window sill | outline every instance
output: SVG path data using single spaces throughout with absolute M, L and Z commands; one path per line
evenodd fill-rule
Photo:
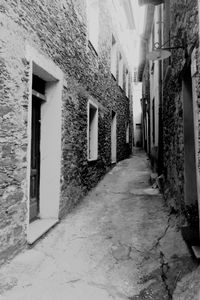
M 98 160 L 98 158 L 93 158 L 89 159 L 90 158 L 86 159 L 89 161 L 87 162 L 93 162 Z
M 46 233 L 54 226 L 59 222 L 58 219 L 39 219 L 29 224 L 27 235 L 27 241 L 29 245 L 31 245 Z

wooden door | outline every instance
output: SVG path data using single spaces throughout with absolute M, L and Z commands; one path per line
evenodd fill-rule
M 32 126 L 31 147 L 31 165 L 30 186 L 30 222 L 34 220 L 38 217 L 39 211 L 39 194 L 40 172 L 40 130 L 41 108 L 41 103 L 40 99 L 34 96 L 32 96 Z

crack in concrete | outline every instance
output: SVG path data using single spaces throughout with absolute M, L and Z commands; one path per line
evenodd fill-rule
M 167 222 L 168 224 L 165 229 L 163 233 L 160 237 L 158 237 L 156 242 L 149 251 L 152 251 L 153 249 L 158 247 L 160 243 L 160 242 L 165 236 L 170 226 L 169 221 L 170 221 L 170 217 L 169 217 Z
M 70 242 L 68 243 L 81 239 L 85 239 L 90 238 L 97 235 L 98 233 L 99 232 L 94 232 L 96 233 L 89 234 L 85 236 L 75 236 L 67 241 Z
M 77 279 L 73 279 L 69 281 L 66 282 L 66 284 L 71 284 L 76 283 L 81 281 L 81 279 L 79 278 Z
M 112 257 L 115 259 L 116 263 L 114 264 L 118 264 L 121 261 L 130 260 L 134 259 L 131 257 L 132 247 L 130 245 L 124 244 L 119 241 L 118 242 L 119 247 L 121 247 L 121 252 L 122 250 L 121 257 L 116 257 L 116 251 L 119 250 L 120 252 L 120 249 L 118 249 L 112 250 Z M 121 253 L 117 254 L 120 255 L 120 254 Z
M 129 192 L 119 192 L 109 191 L 109 193 L 120 195 L 128 195 L 129 196 L 133 194 Z
M 160 252 L 161 271 L 161 275 L 162 281 L 165 287 L 165 289 L 170 300 L 172 299 L 172 294 L 167 282 L 167 272 L 168 272 L 170 268 L 168 262 L 165 261 L 165 256 L 163 252 L 161 251 Z
M 141 253 L 142 254 L 146 253 L 144 252 L 146 251 L 142 251 L 137 248 L 134 246 L 129 246 L 131 247 L 131 251 L 135 252 L 134 251 Z
M 160 260 L 161 278 L 165 288 L 166 292 L 168 296 L 168 299 L 171 300 L 172 298 L 172 293 L 168 285 L 167 279 L 168 281 L 168 277 L 167 273 L 169 272 L 170 267 L 168 263 L 165 258 L 165 256 L 161 249 L 160 250 L 159 256 Z M 167 223 L 166 222 L 166 227 L 164 231 L 157 239 L 156 243 L 150 248 L 148 252 L 150 252 L 153 250 L 159 248 L 157 247 L 161 248 L 160 241 L 164 238 L 167 233 L 168 230 L 170 226 L 170 222 L 171 216 L 169 215 Z
M 166 261 L 164 253 L 160 249 L 160 254 L 161 274 L 161 278 L 163 283 L 165 287 L 165 289 L 170 300 L 172 299 L 172 293 L 167 282 L 168 276 L 167 274 L 170 268 L 170 267 L 167 261 Z M 169 215 L 166 228 L 165 229 L 162 235 L 157 239 L 156 243 L 152 248 L 150 251 L 154 249 L 160 247 L 161 249 L 160 241 L 164 238 L 167 233 L 168 230 L 170 226 L 170 222 L 171 216 Z

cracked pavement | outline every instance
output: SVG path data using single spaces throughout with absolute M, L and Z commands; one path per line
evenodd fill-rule
M 84 199 L 82 203 L 31 249 L 27 249 L 16 257 L 8 264 L 3 266 L 0 271 L 0 299 L 5 300 L 65 300 L 97 300 L 148 299 L 159 300 L 172 299 L 177 283 L 186 275 L 196 269 L 196 264 L 192 259 L 178 229 L 178 217 L 170 215 L 158 190 L 152 188 L 149 184 L 150 171 L 146 155 L 141 151 L 135 151 L 133 157 L 118 163 Z

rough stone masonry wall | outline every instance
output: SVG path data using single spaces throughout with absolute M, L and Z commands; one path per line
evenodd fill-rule
M 111 26 L 104 2 L 100 1 L 100 30 L 100 47 L 98 56 L 91 46 L 87 46 L 86 18 L 85 1 L 79 0 L 55 0 L 25 1 L 14 0 L 0 2 L 0 41 L 1 51 L 0 66 L 1 70 L 0 79 L 1 92 L 0 103 L 0 112 L 1 124 L 0 135 L 1 139 L 0 190 L 1 202 L 0 219 L 0 264 L 13 255 L 26 245 L 27 195 L 27 152 L 28 138 L 27 134 L 28 112 L 28 98 L 29 72 L 30 66 L 25 57 L 25 44 L 28 43 L 53 60 L 64 72 L 65 80 L 62 98 L 63 102 L 62 109 L 62 165 L 60 213 L 61 218 L 77 203 L 88 190 L 92 188 L 111 166 L 111 148 L 110 144 L 111 116 L 111 111 L 115 110 L 117 114 L 117 159 L 120 160 L 128 157 L 130 145 L 126 145 L 126 130 L 125 126 L 129 113 L 129 102 L 110 74 Z M 94 162 L 87 162 L 87 102 L 89 98 L 99 104 L 99 127 L 98 160 Z
M 164 81 L 163 94 L 163 128 L 164 132 L 163 136 L 164 150 L 164 173 L 166 182 L 165 183 L 165 192 L 166 196 L 171 202 L 170 204 L 176 209 L 181 212 L 184 206 L 184 148 L 183 125 L 183 101 L 181 92 L 182 90 L 182 84 L 180 74 L 185 62 L 184 55 L 184 50 L 180 49 L 178 50 L 172 50 L 171 65 L 172 70 L 168 80 Z M 176 36 L 176 39 L 171 39 L 171 46 L 177 45 L 181 43 L 181 37 L 186 33 L 188 45 L 188 50 L 191 47 L 198 35 L 198 16 L 197 1 L 190 1 L 170 0 L 170 31 L 171 37 Z

